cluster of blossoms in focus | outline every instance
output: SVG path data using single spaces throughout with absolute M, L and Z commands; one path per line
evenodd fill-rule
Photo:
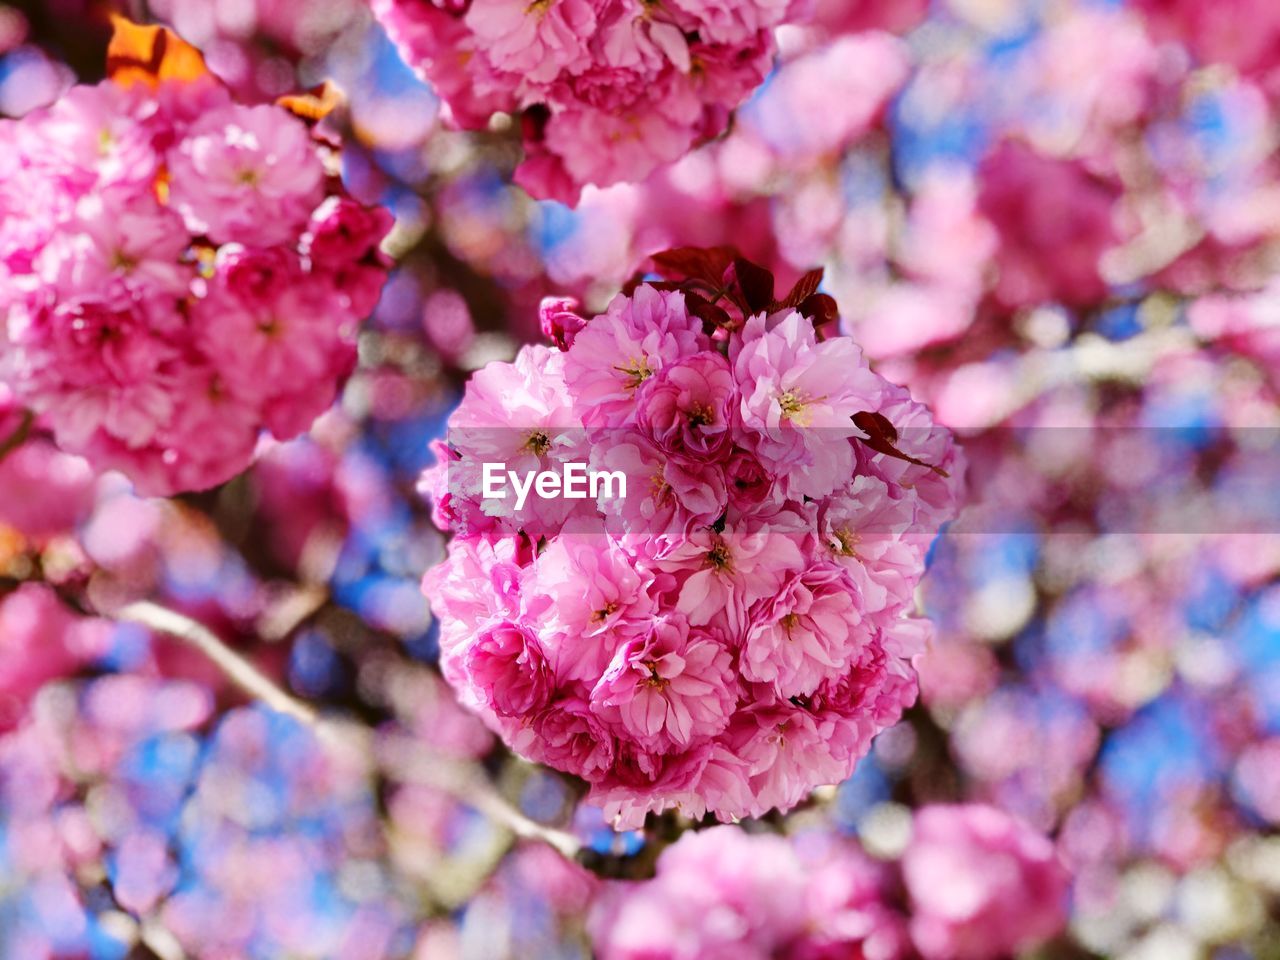
M 1000 809 L 983 805 L 939 806 L 918 809 L 911 824 L 911 839 L 894 863 L 874 861 L 852 840 L 828 833 L 802 831 L 789 838 L 719 827 L 685 835 L 659 858 L 655 879 L 646 882 L 608 885 L 597 899 L 589 923 L 599 960 L 644 960 L 655 956 L 677 960 L 834 960 L 854 957 L 869 960 L 999 960 L 1043 944 L 1062 930 L 1066 923 L 1068 876 L 1051 841 Z
M 114 81 L 75 88 L 49 109 L 0 125 L 0 313 L 0 376 L 19 402 L 34 411 L 64 449 L 87 457 L 98 469 L 120 468 L 146 493 L 164 494 L 216 485 L 246 468 L 263 429 L 285 439 L 304 431 L 333 401 L 339 385 L 355 366 L 355 329 L 377 302 L 387 269 L 377 246 L 391 225 L 390 214 L 354 203 L 327 172 L 320 145 L 305 124 L 277 105 L 241 106 L 207 74 L 185 79 Z
M 654 259 L 679 282 L 640 285 L 589 321 L 555 299 L 544 304 L 542 321 L 558 347 L 526 346 L 512 363 L 492 363 L 472 377 L 425 482 L 439 525 L 455 533 L 446 561 L 427 573 L 423 586 L 441 623 L 441 667 L 466 705 L 478 710 L 518 753 L 589 781 L 593 798 L 621 825 L 637 825 L 647 812 L 676 808 L 696 818 L 709 811 L 724 820 L 793 807 L 817 785 L 843 781 L 879 731 L 893 724 L 916 695 L 911 658 L 926 646 L 928 623 L 908 616 L 930 539 L 956 509 L 958 452 L 924 407 L 869 369 L 852 339 L 819 333 L 832 325 L 834 306 L 811 273 L 782 301 L 774 300 L 772 276 L 723 250 L 679 251 Z M 627 494 L 575 500 L 531 498 L 518 508 L 484 493 L 482 464 L 499 462 L 514 470 L 546 470 L 575 461 L 625 476 Z M 701 294 L 717 287 L 726 309 Z
M 454 123 L 483 130 L 495 113 L 520 114 L 526 156 L 515 177 L 532 195 L 575 203 L 583 185 L 641 180 L 660 165 L 676 161 L 697 143 L 723 132 L 733 111 L 763 81 L 772 66 L 775 50 L 774 29 L 798 15 L 796 0 L 716 3 L 688 0 L 660 4 L 635 0 L 482 0 L 459 4 L 440 4 L 422 0 L 376 0 L 373 9 L 409 63 L 419 69 L 445 101 Z

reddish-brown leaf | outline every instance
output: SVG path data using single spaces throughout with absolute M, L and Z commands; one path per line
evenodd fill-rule
M 733 262 L 734 274 L 738 288 L 742 295 L 745 312 L 752 315 L 769 310 L 774 301 L 774 277 L 772 273 L 744 258 L 738 257 Z
M 685 298 L 687 308 L 690 313 L 702 320 L 705 333 L 711 336 L 717 328 L 732 329 L 734 325 L 730 316 L 727 311 L 698 294 L 686 291 Z
M 771 312 L 782 309 L 799 308 L 802 304 L 816 293 L 824 275 L 824 268 L 817 268 L 807 272 L 795 284 L 785 299 L 776 302 L 770 307 Z
M 826 294 L 818 293 L 808 297 L 798 305 L 798 311 L 804 316 L 812 320 L 816 328 L 836 323 L 839 317 L 838 306 L 834 298 Z
M 867 438 L 857 438 L 875 451 L 900 460 L 924 467 L 943 477 L 949 476 L 946 471 L 903 452 L 897 448 L 898 432 L 891 422 L 879 412 L 864 411 L 853 415 L 851 419 L 857 427 L 867 434 Z
M 702 281 L 714 289 L 722 285 L 725 272 L 739 255 L 736 249 L 727 246 L 708 248 L 685 247 L 668 250 L 653 255 L 652 260 L 656 272 L 670 280 L 681 280 L 690 279 Z

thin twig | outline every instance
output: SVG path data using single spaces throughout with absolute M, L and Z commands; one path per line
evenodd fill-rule
M 160 633 L 167 634 L 181 640 L 200 652 L 216 666 L 240 689 L 278 712 L 291 716 L 311 726 L 317 726 L 321 719 L 314 709 L 283 690 L 248 660 L 227 646 L 208 628 L 188 617 L 149 601 L 139 601 L 123 607 L 114 614 L 115 619 L 138 623 Z
M 373 749 L 373 731 L 351 722 L 336 722 L 321 716 L 314 708 L 289 694 L 242 656 L 228 647 L 208 628 L 189 617 L 147 600 L 126 605 L 114 613 L 116 619 L 137 623 L 159 633 L 175 637 L 202 653 L 244 692 L 277 711 L 293 717 L 315 729 L 325 740 L 355 743 L 366 753 Z M 569 860 L 579 860 L 584 847 L 573 834 L 537 823 L 513 806 L 487 779 L 466 765 L 437 756 L 412 738 L 404 737 L 387 741 L 380 752 L 383 765 L 394 770 L 399 777 L 441 789 L 520 838 L 545 843 Z
M 579 860 L 583 849 L 581 841 L 572 834 L 534 821 L 516 808 L 499 793 L 492 783 L 472 766 L 434 753 L 410 737 L 386 738 L 381 745 L 380 758 L 384 766 L 393 770 L 403 780 L 445 791 L 522 839 L 539 841 L 552 847 L 568 860 Z

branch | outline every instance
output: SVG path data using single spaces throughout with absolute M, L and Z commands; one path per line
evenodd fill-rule
M 181 640 L 204 655 L 244 692 L 275 710 L 314 727 L 320 725 L 320 717 L 314 709 L 283 690 L 248 660 L 227 646 L 209 629 L 192 619 L 149 601 L 130 603 L 114 613 L 115 619 L 138 623 L 156 632 L 169 635 Z
M 290 695 L 243 656 L 226 646 L 211 630 L 187 616 L 146 600 L 126 605 L 114 614 L 116 619 L 137 623 L 154 631 L 177 638 L 203 654 L 245 693 L 274 709 L 308 725 L 329 742 L 355 743 L 365 753 L 370 752 L 374 733 L 365 726 L 328 720 L 307 704 Z M 545 843 L 569 860 L 580 861 L 583 849 L 581 841 L 570 833 L 540 824 L 519 811 L 483 776 L 469 766 L 435 755 L 413 738 L 403 737 L 388 741 L 379 759 L 400 777 L 441 789 L 519 838 Z
M 380 758 L 384 766 L 395 770 L 398 777 L 406 781 L 442 790 L 471 807 L 520 838 L 546 843 L 567 859 L 577 861 L 581 859 L 583 848 L 581 841 L 571 833 L 541 824 L 526 816 L 502 796 L 488 779 L 479 773 L 475 767 L 424 749 L 420 742 L 410 737 L 394 737 L 383 741 Z

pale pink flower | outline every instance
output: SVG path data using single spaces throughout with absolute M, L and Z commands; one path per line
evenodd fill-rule
M 811 324 L 796 311 L 773 317 L 753 316 L 743 331 L 742 342 L 732 359 L 741 397 L 737 439 L 767 465 L 781 474 L 784 489 L 793 495 L 824 497 L 853 474 L 852 449 L 838 440 L 861 434 L 851 421 L 854 414 L 879 408 L 883 382 L 870 371 L 856 344 L 844 337 L 818 343 Z
M 538 640 L 531 631 L 513 622 L 504 620 L 483 629 L 466 649 L 466 669 L 471 681 L 481 689 L 493 710 L 501 716 L 516 717 L 529 715 L 547 704 L 552 686 L 551 673 Z
M 591 427 L 618 427 L 635 422 L 638 389 L 659 370 L 679 360 L 705 350 L 709 344 L 698 319 L 687 312 L 682 293 L 660 291 L 644 284 L 630 297 L 620 295 L 611 302 L 607 312 L 590 320 L 578 334 L 565 356 L 564 381 L 583 410 L 583 421 Z
M 859 595 L 847 574 L 834 563 L 822 562 L 794 574 L 774 595 L 764 598 L 751 609 L 748 618 L 749 625 L 741 652 L 741 671 L 748 680 L 771 684 L 781 699 L 812 694 L 824 680 L 841 675 L 871 638 L 871 629 L 859 607 Z
M 646 632 L 621 646 L 592 692 L 593 709 L 614 725 L 621 725 L 631 737 L 654 748 L 687 748 L 693 742 L 718 734 L 727 724 L 736 704 L 731 653 L 716 635 L 690 626 L 682 616 L 666 616 L 654 620 Z
M 1051 841 L 1001 810 L 985 805 L 926 807 L 914 817 L 911 842 L 902 859 L 903 874 L 912 905 L 911 935 L 916 947 L 927 960 L 995 960 L 1036 947 L 1062 930 L 1066 921 L 1068 877 Z
M 296 241 L 323 196 L 324 170 L 303 122 L 275 107 L 230 105 L 203 115 L 169 153 L 171 203 L 194 227 L 216 243 L 243 242 L 265 246 Z
M 728 826 L 687 833 L 661 855 L 654 880 L 636 884 L 613 883 L 605 887 L 590 916 L 589 929 L 600 960 L 771 960 L 804 929 L 805 879 L 802 865 L 786 839 L 766 834 L 752 835 Z
M 637 426 L 666 454 L 683 459 L 702 460 L 713 458 L 726 449 L 730 439 L 730 429 L 736 395 L 734 380 L 727 361 L 718 353 L 704 351 L 665 367 L 643 385 L 638 394 Z

